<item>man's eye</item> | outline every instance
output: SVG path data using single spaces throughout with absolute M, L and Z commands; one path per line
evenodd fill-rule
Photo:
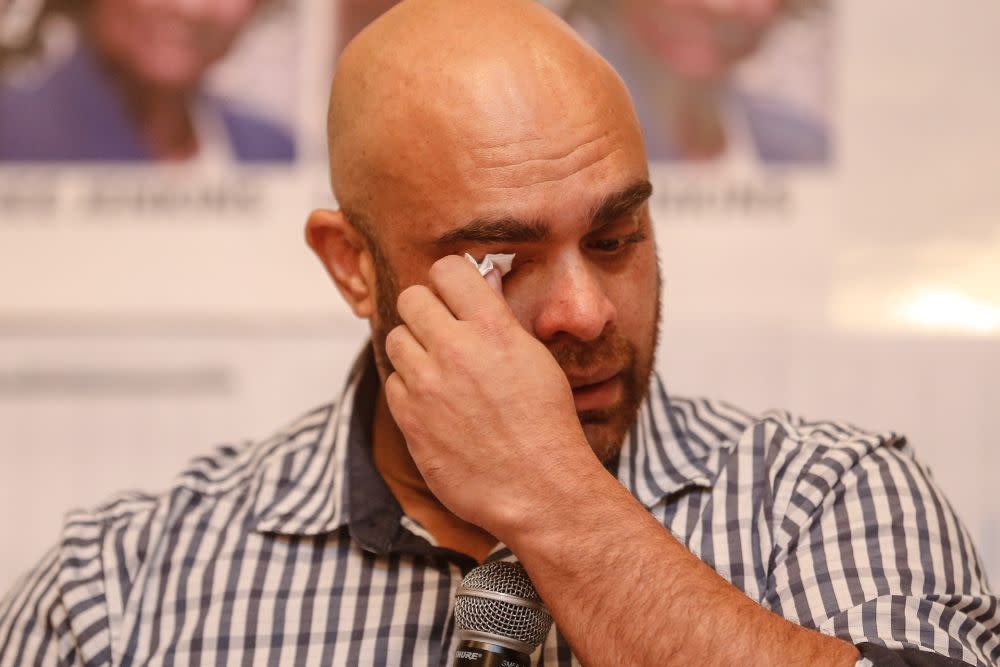
M 621 251 L 627 246 L 641 241 L 646 238 L 644 233 L 638 231 L 624 237 L 604 239 L 599 239 L 592 241 L 588 244 L 591 249 L 601 253 L 614 254 Z

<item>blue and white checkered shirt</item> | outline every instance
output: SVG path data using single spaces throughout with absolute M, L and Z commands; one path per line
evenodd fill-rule
M 404 514 L 373 466 L 368 443 L 377 381 L 369 350 L 358 362 L 339 401 L 316 409 L 264 442 L 223 447 L 193 463 L 164 494 L 122 494 L 95 510 L 69 513 L 56 546 L 0 603 L 0 664 L 169 665 L 449 665 L 456 645 L 451 600 L 462 577 L 475 563 L 467 556 L 435 546 L 430 535 Z M 657 377 L 616 462 L 618 478 L 677 539 L 760 605 L 804 626 L 851 641 L 862 648 L 861 664 L 996 664 L 1000 656 L 1000 614 L 966 530 L 901 436 L 870 433 L 835 422 L 811 422 L 777 411 L 755 417 L 716 401 L 669 398 Z M 557 627 L 535 656 L 541 665 L 578 665 Z M 489 559 L 514 557 L 500 545 Z

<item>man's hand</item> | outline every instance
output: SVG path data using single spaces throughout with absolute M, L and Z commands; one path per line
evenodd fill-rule
M 563 371 L 545 346 L 522 328 L 501 295 L 499 281 L 492 275 L 485 281 L 472 264 L 459 256 L 448 256 L 434 263 L 429 273 L 430 286 L 411 286 L 398 295 L 398 311 L 404 323 L 387 334 L 386 353 L 396 369 L 384 384 L 388 405 L 431 492 L 455 514 L 500 538 L 517 528 L 541 503 L 551 509 L 552 485 L 576 471 L 600 467 L 587 442 L 575 412 L 571 389 Z

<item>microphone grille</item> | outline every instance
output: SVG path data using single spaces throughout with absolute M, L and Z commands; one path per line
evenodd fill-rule
M 463 580 L 455 602 L 455 617 L 458 630 L 488 635 L 504 640 L 512 640 L 534 648 L 543 642 L 551 626 L 552 620 L 523 567 L 518 563 L 495 561 L 477 567 L 470 571 Z M 498 599 L 506 595 L 513 599 Z M 500 594 L 494 597 L 490 594 Z

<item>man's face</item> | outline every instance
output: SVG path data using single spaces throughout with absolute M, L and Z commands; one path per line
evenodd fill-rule
M 391 370 L 384 352 L 384 336 L 400 321 L 394 305 L 399 291 L 414 283 L 426 283 L 429 267 L 443 255 L 469 252 L 479 259 L 487 252 L 516 252 L 512 272 L 504 279 L 504 295 L 522 326 L 549 347 L 573 386 L 577 411 L 592 448 L 605 461 L 616 454 L 646 392 L 656 343 L 659 308 L 659 279 L 648 206 L 648 175 L 641 138 L 628 113 L 597 100 L 584 104 L 529 109 L 530 124 L 513 122 L 506 112 L 519 102 L 516 93 L 508 101 L 502 92 L 490 98 L 486 107 L 495 111 L 475 125 L 413 137 L 421 149 L 414 163 L 398 165 L 399 172 L 387 174 L 377 198 L 378 251 L 375 258 L 379 275 L 377 313 L 372 322 L 374 343 L 383 379 Z
M 210 66 L 225 55 L 239 32 L 253 13 L 258 0 L 93 0 L 87 21 L 100 51 L 118 68 L 144 84 L 159 88 L 188 90 L 196 86 Z
M 724 78 L 731 67 L 755 51 L 768 29 L 779 17 L 784 4 L 782 0 L 621 0 L 628 24 L 648 50 L 654 54 L 675 74 L 693 80 L 710 81 Z

